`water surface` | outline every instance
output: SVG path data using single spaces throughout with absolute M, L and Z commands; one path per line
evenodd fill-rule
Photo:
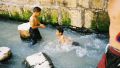
M 69 30 L 70 29 L 65 30 L 65 35 L 72 38 L 74 40 L 80 43 L 82 45 L 80 46 L 71 46 L 73 47 L 67 46 L 63 46 L 59 45 L 56 39 L 55 32 L 56 31 L 55 29 L 50 27 L 50 26 L 45 29 L 39 29 L 43 38 L 43 40 L 35 45 L 34 46 L 30 46 L 29 43 L 24 42 L 20 40 L 19 34 L 17 30 L 17 26 L 22 22 L 6 21 L 0 21 L 0 46 L 5 46 L 11 48 L 13 55 L 13 56 L 9 61 L 4 63 L 0 63 L 0 68 L 25 68 L 24 64 L 22 64 L 22 63 L 26 57 L 35 53 L 42 52 L 44 52 L 50 56 L 51 60 L 52 60 L 55 67 L 56 68 L 96 68 L 96 66 L 101 57 L 105 50 L 105 47 L 108 42 L 108 38 L 104 35 L 91 34 L 89 35 L 82 35 L 73 31 Z M 17 23 L 19 24 L 14 24 Z

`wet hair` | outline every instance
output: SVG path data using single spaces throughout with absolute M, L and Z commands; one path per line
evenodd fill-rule
M 59 32 L 63 34 L 64 31 L 63 28 L 59 26 L 58 28 L 57 26 L 57 29 Z
M 41 10 L 42 9 L 38 7 L 34 7 L 33 10 L 33 12 L 40 12 Z

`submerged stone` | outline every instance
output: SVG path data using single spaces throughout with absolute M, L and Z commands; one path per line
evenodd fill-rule
M 44 53 L 40 52 L 41 53 L 37 53 L 27 57 L 25 60 L 26 67 L 29 68 L 54 68 L 53 64 L 50 58 Z
M 10 59 L 11 53 L 12 55 L 10 48 L 6 47 L 0 47 L 0 61 L 3 61 L 8 59 L 9 57 Z

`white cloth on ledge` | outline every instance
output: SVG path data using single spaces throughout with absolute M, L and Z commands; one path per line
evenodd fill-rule
M 25 23 L 18 25 L 18 30 L 29 30 L 30 26 L 29 22 L 28 21 L 27 23 Z

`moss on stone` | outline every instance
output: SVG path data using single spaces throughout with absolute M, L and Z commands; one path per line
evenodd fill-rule
M 32 12 L 31 12 L 27 10 L 22 13 L 22 18 L 20 19 L 25 20 L 29 20 L 29 19 L 32 14 Z
M 3 11 L 1 12 L 0 13 L 0 18 L 10 19 L 9 18 L 9 13 L 7 12 Z
M 42 23 L 54 25 L 58 24 L 58 15 L 59 15 L 57 10 L 49 9 L 44 9 L 44 11 L 43 9 L 39 18 L 40 22 Z M 11 12 L 13 13 L 8 12 L 0 13 L 0 17 L 2 17 L 6 19 L 6 18 L 11 20 L 22 21 L 28 21 L 30 17 L 32 14 L 32 12 L 27 10 L 26 11 L 22 11 L 21 14 L 17 12 Z M 69 26 L 71 25 L 71 19 L 69 18 L 69 14 L 67 12 L 63 11 L 62 11 L 61 15 L 62 13 L 62 19 L 61 17 L 62 22 L 61 20 L 62 24 L 62 25 Z
M 30 11 L 25 11 L 21 14 L 20 14 L 17 12 L 11 12 L 13 13 L 7 12 L 2 12 L 0 13 L 0 17 L 4 19 L 8 19 L 18 21 L 28 21 L 30 17 L 32 14 Z
M 12 20 L 17 20 L 15 21 L 21 20 L 20 14 L 18 12 L 14 12 L 14 13 L 9 15 L 9 19 Z
M 110 20 L 107 12 L 102 12 L 104 11 L 100 12 L 94 13 L 94 19 L 93 17 L 91 28 L 96 31 L 99 32 L 109 32 L 109 30 Z
M 49 23 L 51 18 L 50 13 L 51 12 L 47 12 L 51 10 L 47 9 L 43 9 L 41 12 L 41 16 L 40 14 L 39 19 L 41 23 L 45 23 L 48 24 Z
M 69 16 L 68 12 L 62 11 L 62 25 L 69 26 L 71 25 L 71 20 Z
M 57 10 L 48 9 L 44 9 L 41 13 L 41 16 L 39 17 L 40 21 L 44 23 L 53 25 L 53 26 L 58 24 L 58 15 L 59 15 Z M 68 26 L 69 25 L 70 27 L 71 21 L 70 17 L 69 19 L 69 14 L 66 12 L 62 11 L 61 15 L 62 13 L 62 20 L 61 18 L 62 22 L 62 25 L 64 25 Z
M 51 24 L 55 24 L 58 23 L 58 15 L 57 10 L 52 10 L 51 13 Z

